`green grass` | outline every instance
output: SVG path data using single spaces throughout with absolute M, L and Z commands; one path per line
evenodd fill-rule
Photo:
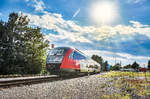
M 104 75 L 97 75 L 100 77 L 107 77 L 105 78 L 114 77 L 127 77 L 125 76 L 130 77 L 145 77 L 145 72 L 124 72 L 116 71 L 118 72 L 115 71 L 111 71 L 106 74 Z M 146 77 L 150 77 L 150 72 L 146 72 Z
M 145 72 L 147 73 L 143 72 L 119 72 L 111 71 L 106 74 L 104 75 L 98 75 L 98 77 L 112 78 L 113 84 L 112 86 L 118 88 L 119 90 L 119 92 L 118 93 L 110 94 L 112 95 L 106 94 L 103 95 L 104 99 L 130 99 L 135 96 L 137 96 L 141 98 L 142 98 L 146 97 L 150 95 L 150 89 L 147 88 L 150 86 L 150 81 L 146 78 L 149 78 L 150 76 L 150 72 Z M 143 77 L 143 79 L 139 79 L 138 77 Z

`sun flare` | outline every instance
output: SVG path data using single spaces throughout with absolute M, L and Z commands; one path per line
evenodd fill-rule
M 117 8 L 115 4 L 110 2 L 99 2 L 97 3 L 98 2 L 95 3 L 91 6 L 90 15 L 93 21 L 97 23 L 104 24 L 109 24 L 115 21 L 116 18 L 117 20 L 117 15 L 118 11 L 117 13 Z

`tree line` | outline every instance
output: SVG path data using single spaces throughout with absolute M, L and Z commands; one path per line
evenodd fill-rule
M 104 61 L 102 57 L 97 55 L 92 55 L 92 59 L 99 63 L 101 65 L 102 69 L 102 71 L 115 70 L 120 70 L 122 68 L 126 68 L 127 69 L 131 68 L 135 70 L 137 70 L 141 68 L 139 64 L 135 61 L 131 64 L 129 64 L 125 66 L 121 66 L 121 63 L 117 63 L 113 65 L 115 66 L 109 66 L 108 61 Z M 149 59 L 146 67 L 148 68 L 149 71 L 150 69 L 150 61 Z M 108 69 L 108 67 L 109 67 L 109 68 Z
M 135 70 L 137 70 L 141 67 L 140 66 L 136 61 L 131 64 L 129 64 L 127 65 L 122 67 L 120 63 L 117 63 L 113 66 L 112 66 L 111 70 L 120 70 L 122 68 L 126 68 L 127 69 L 131 68 Z
M 48 41 L 45 41 L 44 39 L 44 35 L 39 31 L 42 30 L 38 27 L 34 27 L 29 26 L 29 21 L 30 21 L 26 16 L 22 15 L 24 14 L 18 15 L 18 13 L 11 13 L 7 22 L 5 22 L 1 20 L 0 23 L 0 75 L 9 74 L 36 74 L 41 72 L 45 65 L 46 57 L 46 49 L 48 45 Z

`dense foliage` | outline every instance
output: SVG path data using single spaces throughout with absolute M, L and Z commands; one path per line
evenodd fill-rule
M 135 69 L 136 70 L 140 68 L 139 64 L 135 61 L 135 63 L 134 61 L 132 65 L 130 64 L 129 64 L 125 66 L 123 67 L 127 69 L 130 68 Z
M 148 60 L 148 70 L 150 70 L 150 60 Z
M 42 71 L 42 66 L 46 65 L 45 64 L 45 60 L 44 57 L 46 54 L 46 47 L 48 46 L 48 42 L 44 40 L 44 35 L 40 33 L 40 28 L 35 28 L 29 27 L 29 20 L 26 15 L 25 17 L 23 14 L 19 15 L 16 13 L 11 13 L 9 16 L 8 22 L 6 22 L 0 21 L 0 74 L 33 74 L 40 73 L 41 69 Z
M 127 69 L 129 68 L 132 68 L 132 65 L 130 64 L 127 65 L 123 67 Z
M 134 61 L 132 65 L 131 68 L 135 69 L 139 69 L 139 65 L 135 60 L 135 63 Z
M 115 65 L 111 67 L 111 70 L 120 70 L 121 68 L 121 64 L 117 63 Z

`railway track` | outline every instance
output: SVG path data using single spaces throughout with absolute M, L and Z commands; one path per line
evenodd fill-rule
M 23 85 L 30 84 L 40 83 L 48 81 L 52 82 L 53 81 L 61 80 L 63 78 L 58 77 L 60 76 L 53 75 L 51 76 L 44 76 L 30 77 L 24 77 L 14 78 L 10 78 L 0 79 L 0 88 L 5 88 L 13 86 Z
M 53 75 L 49 76 L 42 76 L 28 77 L 24 77 L 10 78 L 0 78 L 0 88 L 7 88 L 15 86 L 25 85 L 29 85 L 34 84 L 45 82 L 50 82 L 62 80 L 70 79 L 78 77 L 84 77 L 82 76 L 87 77 L 85 76 L 89 77 L 87 75 L 83 75 L 73 76 L 67 76 L 61 77 L 56 75 Z

